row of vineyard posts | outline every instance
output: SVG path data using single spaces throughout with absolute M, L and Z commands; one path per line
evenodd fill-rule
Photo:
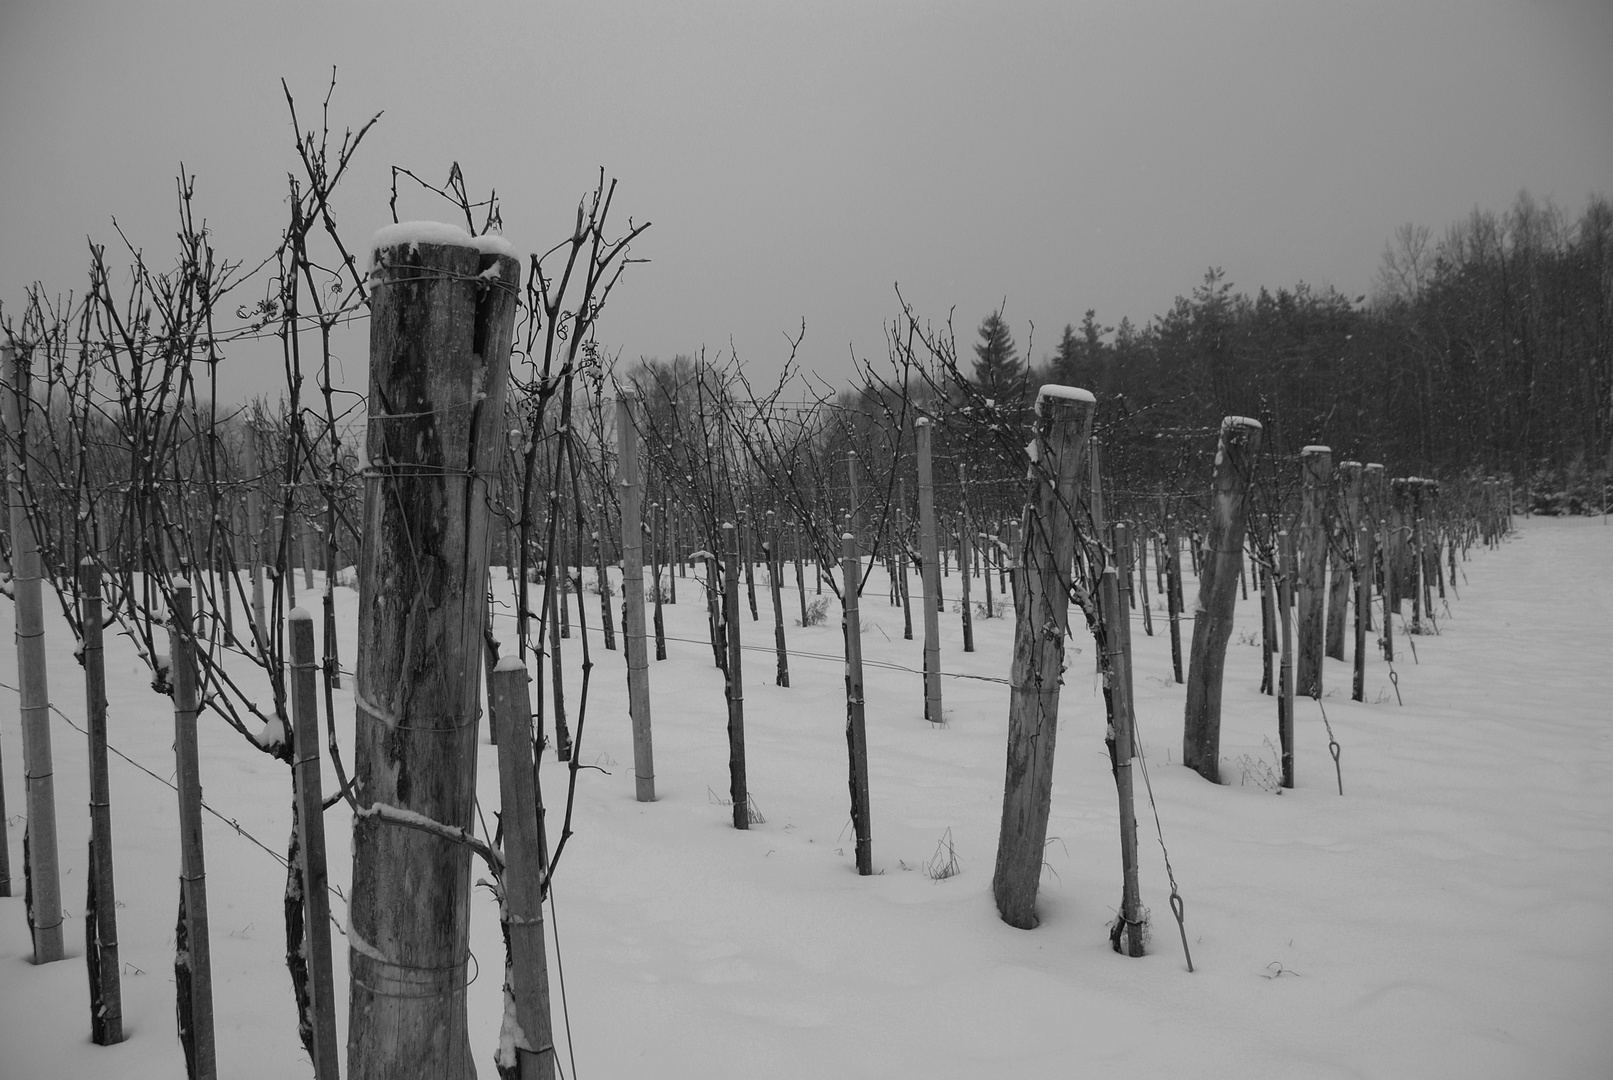
M 1131 766 L 1138 755 L 1130 651 L 1133 609 L 1154 634 L 1149 588 L 1164 598 L 1176 681 L 1185 683 L 1183 763 L 1217 783 L 1223 671 L 1235 603 L 1253 588 L 1262 613 L 1263 690 L 1276 698 L 1283 787 L 1293 787 L 1295 697 L 1322 698 L 1323 656 L 1354 659 L 1353 698 L 1363 700 L 1368 634 L 1392 665 L 1396 632 L 1429 633 L 1470 545 L 1497 543 L 1509 528 L 1511 496 L 1503 481 L 1395 479 L 1311 445 L 1293 461 L 1265 452 L 1257 420 L 1225 418 L 1207 491 L 1165 490 L 1105 472 L 1091 393 L 1045 387 L 1030 415 L 1010 422 L 969 388 L 943 342 L 893 351 L 893 368 L 850 395 L 790 398 L 792 374 L 759 393 L 736 362 L 643 364 L 611 384 L 583 334 L 548 342 L 517 332 L 523 267 L 498 243 L 403 232 L 379 235 L 369 277 L 370 385 L 363 425 L 297 400 L 228 413 L 203 397 L 194 353 L 106 338 L 91 350 L 43 313 L 5 350 L 7 479 L 25 761 L 27 914 L 39 964 L 64 955 L 40 582 L 51 582 L 84 664 L 92 823 L 85 922 L 96 1042 L 121 1040 L 101 630 L 117 627 L 151 667 L 153 688 L 173 700 L 182 858 L 176 979 L 180 1032 L 192 1076 L 215 1076 L 197 717 L 215 715 L 290 768 L 295 812 L 287 859 L 288 966 L 316 1076 L 337 1075 L 322 814 L 340 799 L 353 809 L 348 1075 L 470 1074 L 466 996 L 472 855 L 486 861 L 501 895 L 515 1033 L 501 1075 L 555 1075 L 541 906 L 571 824 L 551 839 L 535 777 L 535 757 L 551 744 L 575 784 L 592 665 L 584 570 L 592 570 L 601 643 L 624 652 L 638 800 L 655 800 L 650 653 L 667 658 L 663 608 L 692 584 L 705 604 L 713 662 L 724 674 L 733 826 L 761 823 L 745 771 L 743 624 L 760 622 L 758 569 L 769 597 L 777 686 L 792 685 L 787 626 L 820 622 L 833 596 L 842 607 L 849 793 L 858 873 L 875 872 L 859 608 L 875 565 L 883 565 L 907 640 L 921 637 L 913 713 L 934 726 L 966 720 L 945 709 L 940 618 L 957 614 L 964 651 L 974 650 L 974 620 L 1013 617 L 1004 802 L 992 891 L 1004 921 L 1034 927 L 1073 603 L 1095 642 L 1119 811 L 1124 874 L 1114 948 L 1141 956 L 1144 939 Z M 503 835 L 477 837 L 472 813 L 477 733 L 484 710 L 498 751 Z M 353 672 L 337 657 L 333 589 L 346 567 L 355 567 L 361 617 Z M 313 615 L 297 606 L 297 569 L 306 595 L 323 572 L 323 657 L 315 658 Z M 356 720 L 344 758 L 331 692 L 351 678 Z M 567 693 L 560 662 L 574 631 L 584 657 L 582 686 Z M 341 791 L 320 791 L 320 714 Z M 555 317 L 559 301 L 528 276 L 527 306 Z M 501 656 L 492 620 L 515 618 L 517 652 Z M 1198 578 L 1197 605 L 1183 606 L 1184 558 Z M 784 611 L 783 584 L 793 578 L 800 610 Z M 251 681 L 267 681 L 272 704 L 260 708 Z M 533 372 L 511 372 L 511 341 Z M 1185 665 L 1181 621 L 1193 623 Z

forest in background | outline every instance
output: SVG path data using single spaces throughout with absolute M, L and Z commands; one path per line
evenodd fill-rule
M 1103 326 L 1094 310 L 1066 327 L 1045 367 L 1023 362 L 1000 314 L 986 316 L 974 345 L 973 380 L 985 395 L 1021 412 L 1043 381 L 1090 388 L 1099 398 L 1098 428 L 1117 468 L 1134 479 L 1158 482 L 1183 471 L 1204 476 L 1221 416 L 1252 415 L 1266 427 L 1265 453 L 1288 457 L 1312 442 L 1330 445 L 1336 458 L 1382 461 L 1398 474 L 1448 475 L 1478 471 L 1510 476 L 1542 511 L 1599 508 L 1613 452 L 1613 208 L 1605 197 L 1592 197 L 1577 218 L 1524 192 L 1505 213 L 1476 210 L 1437 238 L 1427 226 L 1403 225 L 1389 243 L 1372 294 L 1353 297 L 1304 285 L 1243 294 L 1215 268 L 1193 292 L 1144 325 Z

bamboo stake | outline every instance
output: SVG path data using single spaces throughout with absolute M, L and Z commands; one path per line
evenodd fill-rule
M 34 964 L 44 964 L 64 958 L 53 770 L 49 718 L 49 701 L 44 636 L 40 557 L 30 512 L 31 500 L 25 478 L 27 454 L 26 407 L 29 400 L 28 360 L 10 345 L 0 347 L 0 363 L 7 383 L 3 396 L 5 429 L 11 440 L 8 468 L 16 641 L 27 821 L 24 843 L 25 890 L 31 901 L 26 912 L 32 940 Z
M 1015 629 L 1004 802 L 992 889 L 1002 920 L 1023 930 L 1036 926 L 1035 900 L 1044 858 L 1058 720 L 1059 688 L 1064 656 L 1076 532 L 1074 515 L 1083 453 L 1089 440 L 1095 400 L 1089 392 L 1066 387 L 1043 387 L 1037 402 L 1035 485 L 1025 509 L 1025 531 Z
M 120 951 L 118 941 L 107 748 L 107 707 L 102 623 L 103 618 L 101 573 L 95 559 L 86 557 L 79 566 L 79 578 L 89 755 L 91 832 L 89 868 L 91 904 L 87 904 L 85 921 L 86 955 L 89 967 L 92 1040 L 99 1045 L 112 1045 L 123 1041 Z
M 623 628 L 630 715 L 633 734 L 636 799 L 642 803 L 656 800 L 643 585 L 643 538 L 637 434 L 634 418 L 635 397 L 624 391 L 617 401 L 618 462 L 621 492 Z
M 315 1080 L 337 1080 L 339 1073 L 327 866 L 320 767 L 317 665 L 315 657 L 313 615 L 305 609 L 295 608 L 287 615 L 290 628 L 294 764 L 293 781 L 298 811 L 299 851 L 303 880 L 305 951 L 308 968 Z
M 179 1036 L 186 1050 L 188 1070 L 193 1080 L 216 1080 L 217 1072 L 211 986 L 210 943 L 202 821 L 202 799 L 197 742 L 197 718 L 200 706 L 195 662 L 189 585 L 180 584 L 173 592 L 170 626 L 170 661 L 175 721 L 176 788 L 178 795 L 181 854 L 180 919 L 183 940 L 177 943 L 175 971 L 179 992 Z
M 844 640 L 847 711 L 846 734 L 848 750 L 851 811 L 856 841 L 856 863 L 859 875 L 866 876 L 873 874 L 871 855 L 871 824 L 864 700 L 860 621 L 857 590 L 849 585 L 844 590 L 842 630 Z M 844 579 L 849 583 L 860 579 L 862 571 L 855 535 L 849 530 L 842 535 L 842 563 Z
M 493 674 L 497 719 L 502 729 L 498 753 L 504 861 L 502 919 L 510 956 L 505 983 L 513 1001 L 519 1037 L 511 1033 L 516 1067 L 513 1074 L 521 1080 L 550 1080 L 556 1074 L 542 904 L 544 870 L 540 828 L 541 806 L 537 792 L 527 668 L 519 657 L 512 655 L 502 659 Z

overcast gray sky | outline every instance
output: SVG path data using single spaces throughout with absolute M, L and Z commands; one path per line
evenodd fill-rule
M 629 359 L 733 346 L 760 371 L 775 370 L 803 318 L 805 366 L 839 381 L 851 355 L 883 357 L 882 324 L 898 311 L 893 285 L 932 318 L 954 309 L 961 339 L 1002 300 L 1022 350 L 1032 321 L 1038 362 L 1087 307 L 1108 324 L 1160 314 L 1215 264 L 1240 290 L 1305 282 L 1365 293 L 1393 229 L 1409 220 L 1440 230 L 1477 206 L 1502 211 L 1524 187 L 1576 214 L 1590 193 L 1613 193 L 1613 4 L 1398 1 L 1390 3 L 931 3 L 275 4 L 5 0 L 0 5 L 0 301 L 14 313 L 29 281 L 82 291 L 88 236 L 115 245 L 112 217 L 159 262 L 173 252 L 174 175 L 182 161 L 197 177 L 197 200 L 226 256 L 257 261 L 283 227 L 285 174 L 295 166 L 280 77 L 310 115 L 337 66 L 336 120 L 355 125 L 385 109 L 338 201 L 343 232 L 361 245 L 387 218 L 388 166 L 399 163 L 440 182 L 458 159 L 475 189 L 498 188 L 508 237 L 524 251 L 557 241 L 600 165 L 620 180 L 618 210 L 652 223 L 600 329 L 605 345 Z M 242 394 L 274 387 L 273 365 L 240 360 L 227 377 Z M 362 374 L 363 355 L 347 357 L 349 377 Z

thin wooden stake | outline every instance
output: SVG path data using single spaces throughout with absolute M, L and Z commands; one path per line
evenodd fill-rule
M 107 747 L 107 708 L 102 621 L 102 584 L 99 566 L 93 558 L 85 558 L 78 567 L 89 757 L 91 834 L 90 841 L 90 893 L 94 896 L 93 913 L 85 912 L 86 955 L 89 967 L 92 1040 L 99 1045 L 114 1045 L 124 1039 L 121 1006 L 121 969 L 117 925 Z
M 1144 929 L 1140 894 L 1135 810 L 1132 769 L 1133 749 L 1132 700 L 1127 675 L 1130 663 L 1124 626 L 1129 617 L 1118 587 L 1118 574 L 1114 566 L 1103 570 L 1100 585 L 1100 606 L 1103 620 L 1110 718 L 1112 729 L 1112 765 L 1117 789 L 1123 874 L 1123 890 L 1120 916 L 1112 936 L 1115 951 L 1134 957 L 1144 956 Z
M 625 392 L 617 400 L 618 464 L 621 486 L 623 601 L 623 631 L 629 698 L 629 713 L 633 734 L 636 797 L 639 802 L 655 801 L 655 786 L 643 579 L 643 539 L 637 434 L 634 418 L 635 398 Z
M 1280 670 L 1279 711 L 1279 741 L 1281 761 L 1282 787 L 1294 788 L 1294 739 L 1295 677 L 1293 623 L 1293 600 L 1296 569 L 1293 539 L 1286 530 L 1279 533 L 1281 572 L 1279 578 L 1279 606 L 1282 652 Z
M 536 784 L 528 674 L 524 661 L 513 655 L 501 659 L 493 674 L 493 691 L 500 732 L 498 756 L 504 855 L 502 921 L 511 959 L 506 979 L 520 1036 L 512 1039 L 518 1080 L 551 1080 L 556 1075 L 543 914 L 544 865 L 540 828 L 541 807 Z
M 843 591 L 843 629 L 847 710 L 846 734 L 849 766 L 849 786 L 856 847 L 856 863 L 859 875 L 867 876 L 873 873 L 871 854 L 871 825 L 860 623 L 857 589 L 849 584 L 860 579 L 862 568 L 855 535 L 849 530 L 842 535 L 842 560 L 843 576 L 848 585 Z
M 181 583 L 173 592 L 170 627 L 170 662 L 175 721 L 176 788 L 178 793 L 181 858 L 180 898 L 184 943 L 176 952 L 176 979 L 181 987 L 180 1038 L 187 1050 L 187 1062 L 192 1080 L 216 1080 L 217 1070 L 211 986 L 210 943 L 202 821 L 202 798 L 197 741 L 197 718 L 200 706 L 192 629 L 190 586 Z
M 918 463 L 918 497 L 920 521 L 920 545 L 924 632 L 923 659 L 924 718 L 933 724 L 944 723 L 939 665 L 939 647 L 940 559 L 937 541 L 933 489 L 932 432 L 929 418 L 921 417 L 914 423 Z
M 27 455 L 26 408 L 29 398 L 28 360 L 9 345 L 0 347 L 0 365 L 7 383 L 3 395 L 5 429 L 12 445 L 8 460 L 15 624 L 27 819 L 24 868 L 30 902 L 26 912 L 33 944 L 33 963 L 43 964 L 64 958 L 59 868 L 39 552 L 31 515 L 28 485 L 24 482 Z
M 736 526 L 732 523 L 724 523 L 722 527 L 724 538 L 723 588 L 721 614 L 726 635 L 725 695 L 728 706 L 728 734 L 730 754 L 730 797 L 732 802 L 733 820 L 735 829 L 748 829 L 750 822 L 744 740 L 744 704 L 741 643 L 739 625 L 739 550 Z
M 290 632 L 294 763 L 293 782 L 298 810 L 299 854 L 302 863 L 305 947 L 309 976 L 310 1008 L 313 1036 L 313 1061 L 316 1080 L 337 1080 L 339 1056 L 336 1025 L 329 896 L 319 746 L 318 678 L 312 613 L 297 607 L 287 615 Z

